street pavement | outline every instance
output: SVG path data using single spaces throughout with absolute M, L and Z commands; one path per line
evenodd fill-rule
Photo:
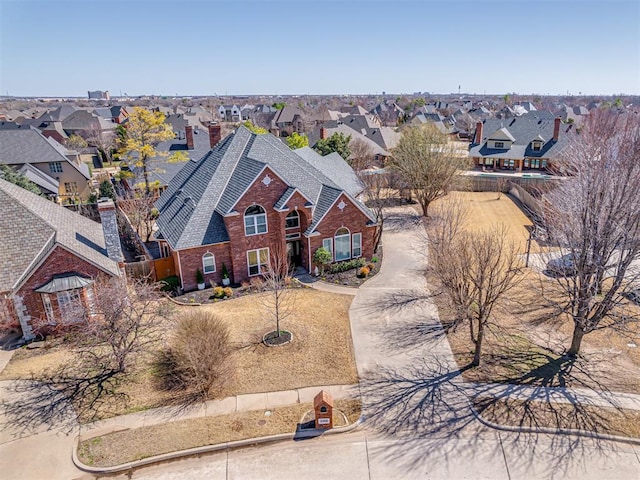
M 409 208 L 398 207 L 388 210 L 384 236 L 384 259 L 381 271 L 358 290 L 350 310 L 356 360 L 361 381 L 364 421 L 358 430 L 345 434 L 272 444 L 204 455 L 138 469 L 112 478 L 125 479 L 340 479 L 490 479 L 502 480 L 529 479 L 634 480 L 640 478 L 640 446 L 581 437 L 497 431 L 480 425 L 469 407 L 468 391 L 471 386 L 464 383 L 442 330 L 425 281 L 426 244 L 421 223 Z M 94 478 L 79 471 L 72 472 L 56 448 L 67 440 L 49 438 L 42 434 L 31 445 L 22 440 L 0 445 L 0 470 L 3 478 Z M 41 461 L 44 453 L 52 455 L 48 469 Z M 21 472 L 16 471 L 12 455 L 20 459 Z M 69 462 L 71 447 L 62 448 Z

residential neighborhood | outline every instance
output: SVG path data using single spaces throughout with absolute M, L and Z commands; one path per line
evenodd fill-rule
M 0 106 L 0 336 L 0 476 L 4 479 L 498 479 L 640 479 L 640 85 L 638 5 L 634 2 L 562 4 L 549 16 L 528 0 L 504 9 L 494 2 L 229 2 L 88 2 L 0 2 L 3 13 Z M 553 76 L 513 67 L 512 57 L 540 66 L 541 54 L 555 51 Z M 98 35 L 97 25 L 108 17 L 130 26 L 119 35 Z M 557 54 L 558 31 L 585 50 Z M 521 32 L 523 19 L 537 24 L 538 40 Z M 46 51 L 53 40 L 65 48 L 64 58 Z M 483 28 L 482 18 L 492 18 L 501 35 Z M 355 29 L 368 40 L 346 47 Z M 480 34 L 493 55 L 476 52 Z

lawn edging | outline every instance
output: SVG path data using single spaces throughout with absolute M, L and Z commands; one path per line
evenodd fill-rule
M 351 432 L 361 425 L 364 419 L 362 412 L 360 416 L 353 424 L 328 430 L 318 429 L 311 429 L 307 431 L 279 434 L 212 445 L 208 445 L 154 456 L 139 460 L 109 467 L 97 467 L 84 464 L 78 457 L 78 450 L 81 440 L 83 441 L 117 431 L 128 430 L 128 427 L 112 427 L 107 431 L 86 437 L 79 435 L 75 437 L 73 445 L 72 458 L 73 463 L 78 469 L 90 473 L 106 474 L 119 472 L 185 457 L 214 452 L 287 440 L 291 440 Z
M 482 415 L 473 405 L 472 399 L 468 399 L 469 407 L 472 413 L 477 420 L 484 425 L 490 428 L 503 431 L 519 433 L 527 433 L 561 435 L 570 435 L 595 439 L 628 443 L 635 445 L 640 445 L 640 438 L 638 438 L 598 433 L 585 430 L 560 428 L 555 428 L 539 427 L 535 428 L 529 427 L 522 427 L 500 424 L 486 419 Z

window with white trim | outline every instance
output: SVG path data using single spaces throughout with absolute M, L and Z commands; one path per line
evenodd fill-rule
M 498 149 L 499 148 L 504 148 L 504 142 L 494 142 L 494 148 Z
M 269 262 L 269 248 L 260 248 L 262 249 L 251 250 L 247 251 L 247 256 L 248 270 L 249 276 L 254 276 L 263 273 L 268 266 Z
M 265 209 L 258 205 L 252 205 L 246 209 L 244 214 L 245 234 L 247 236 L 261 234 L 267 232 L 267 222 Z
M 55 317 L 54 313 L 49 294 L 44 293 L 42 294 L 41 294 L 45 312 L 47 319 L 48 323 L 52 325 L 56 324 L 55 323 Z
M 334 237 L 334 241 L 335 251 L 334 256 L 336 261 L 346 260 L 351 258 L 351 237 L 350 233 L 348 229 L 343 227 L 337 230 Z
M 323 245 L 322 243 L 323 248 L 330 252 L 332 260 L 333 260 L 333 239 L 329 238 L 325 238 L 324 240 L 323 238 Z
M 59 292 L 57 294 L 57 298 L 60 315 L 63 321 L 68 322 L 73 322 L 81 320 L 80 310 L 82 306 L 81 302 L 80 291 L 82 289 L 75 289 Z
M 215 258 L 214 254 L 210 253 L 211 252 L 207 252 L 202 256 L 203 272 L 203 273 L 207 274 L 216 272 Z
M 352 236 L 352 257 L 357 258 L 355 257 L 360 257 L 362 254 L 362 237 L 361 233 L 354 233 Z
M 296 210 L 293 211 L 287 215 L 285 222 L 285 228 L 288 229 L 292 229 L 299 228 L 300 225 L 299 214 Z

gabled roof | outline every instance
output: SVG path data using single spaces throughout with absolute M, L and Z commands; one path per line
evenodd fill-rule
M 228 241 L 229 237 L 222 218 L 233 212 L 234 206 L 242 197 L 249 186 L 257 180 L 265 168 L 269 168 L 290 187 L 295 188 L 313 204 L 313 221 L 311 231 L 343 191 L 337 184 L 307 161 L 292 151 L 277 138 L 270 134 L 257 135 L 240 126 L 236 132 L 229 136 L 198 161 L 188 161 L 173 179 L 156 204 L 160 213 L 157 224 L 162 235 L 175 250 Z M 370 219 L 374 220 L 373 215 L 368 212 Z
M 44 137 L 41 133 L 33 129 L 15 129 L 5 130 L 0 128 L 0 163 L 15 165 L 57 162 L 65 162 L 70 164 L 80 172 L 87 178 L 91 178 L 88 168 L 85 164 L 81 163 L 77 165 L 66 157 L 67 154 L 74 154 L 52 139 Z
M 73 113 L 78 110 L 78 107 L 71 105 L 63 105 L 49 112 L 44 113 L 41 117 L 37 118 L 42 122 L 61 121 L 65 119 Z
M 39 169 L 27 163 L 22 166 L 18 171 L 20 173 L 38 186 L 44 193 L 57 195 L 59 191 L 59 182 L 43 172 Z
M 511 133 L 504 127 L 501 128 L 495 131 L 490 135 L 488 136 L 488 140 L 501 140 L 514 142 L 516 140 L 515 139 Z
M 337 185 L 355 198 L 363 191 L 363 185 L 353 170 L 341 156 L 336 151 L 324 157 L 311 148 L 306 146 L 293 151 L 329 178 Z
M 23 278 L 29 274 L 37 261 L 43 258 L 58 244 L 106 272 L 112 275 L 119 275 L 118 264 L 107 257 L 103 231 L 101 225 L 46 199 L 10 183 L 0 179 L 0 203 L 3 207 L 3 213 L 0 217 L 0 243 L 2 247 L 3 257 L 0 263 L 0 291 L 9 291 Z

